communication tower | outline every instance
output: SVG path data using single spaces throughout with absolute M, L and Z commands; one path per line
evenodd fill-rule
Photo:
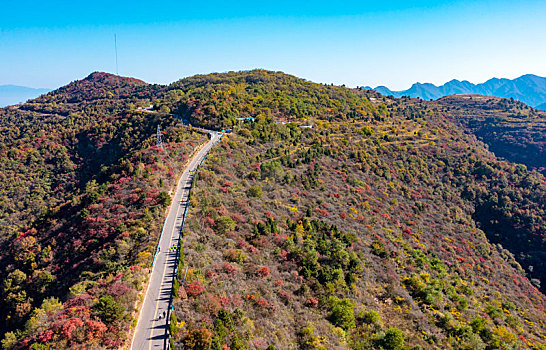
M 118 61 L 117 44 L 117 36 L 115 33 L 114 37 L 115 41 L 115 54 L 116 70 L 116 75 L 118 75 L 119 77 L 118 66 Z

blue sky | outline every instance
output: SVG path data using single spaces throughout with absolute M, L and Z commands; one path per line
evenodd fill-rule
M 415 81 L 440 84 L 455 78 L 476 83 L 495 77 L 513 78 L 528 73 L 546 76 L 546 1 L 471 1 L 313 1 L 176 1 L 54 1 L 4 1 L 0 6 L 3 14 L 0 20 L 0 83 L 53 88 L 84 77 L 94 71 L 115 72 L 114 33 L 118 40 L 119 75 L 138 77 L 148 82 L 168 83 L 193 74 L 262 68 L 287 72 L 313 81 L 349 85 L 385 85 L 393 89 L 406 89 Z

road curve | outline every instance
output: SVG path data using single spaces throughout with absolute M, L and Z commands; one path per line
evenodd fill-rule
M 177 252 L 168 247 L 178 246 L 183 222 L 184 213 L 188 203 L 189 195 L 194 172 L 214 145 L 221 139 L 222 133 L 209 130 L 210 140 L 191 160 L 189 165 L 184 171 L 179 180 L 168 215 L 165 221 L 159 243 L 159 249 L 155 256 L 148 286 L 131 345 L 131 350 L 167 349 L 168 339 L 166 330 L 174 277 L 177 261 Z M 166 317 L 162 316 L 164 312 Z

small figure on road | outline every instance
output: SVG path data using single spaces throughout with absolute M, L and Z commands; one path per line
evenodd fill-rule
M 163 311 L 163 316 L 165 319 L 166 315 L 166 311 Z

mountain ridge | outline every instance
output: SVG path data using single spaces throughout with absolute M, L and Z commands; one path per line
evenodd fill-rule
M 425 83 L 415 82 L 408 90 L 394 91 L 385 86 L 378 86 L 375 88 L 365 87 L 363 88 L 374 90 L 384 95 L 398 97 L 407 96 L 419 98 L 428 100 L 431 99 L 435 100 L 445 96 L 457 94 L 477 94 L 482 95 L 516 99 L 529 105 L 536 108 L 541 107 L 542 109 L 546 108 L 546 78 L 531 74 L 526 74 L 512 80 L 504 78 L 492 78 L 481 84 L 474 84 L 466 80 L 461 81 L 456 79 L 451 80 L 442 85 L 438 86 L 431 83 Z

